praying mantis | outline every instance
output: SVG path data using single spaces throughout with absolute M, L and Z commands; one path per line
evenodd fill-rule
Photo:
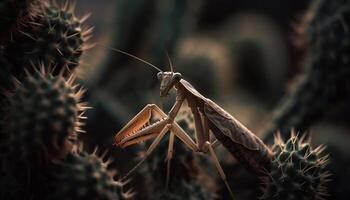
M 125 175 L 123 179 L 131 174 L 137 167 L 141 165 L 160 143 L 163 137 L 169 132 L 170 134 L 167 155 L 167 178 L 166 182 L 168 183 L 175 136 L 181 140 L 190 150 L 210 155 L 221 178 L 224 182 L 233 200 L 234 198 L 233 193 L 227 181 L 227 178 L 223 170 L 215 153 L 214 149 L 222 143 L 231 154 L 246 167 L 258 173 L 264 169 L 265 164 L 269 162 L 272 157 L 272 153 L 269 149 L 260 139 L 226 111 L 215 103 L 198 92 L 190 83 L 183 79 L 181 74 L 173 71 L 173 66 L 168 55 L 171 71 L 163 71 L 150 63 L 126 52 L 116 49 L 112 49 L 116 51 L 136 59 L 158 70 L 157 77 L 160 82 L 160 96 L 164 97 L 168 96 L 170 90 L 176 89 L 176 102 L 167 114 L 155 104 L 148 104 L 115 135 L 115 145 L 123 148 L 155 138 L 147 150 L 145 155 L 139 163 Z M 193 115 L 195 128 L 195 137 L 194 139 L 181 128 L 177 123 L 175 119 L 180 109 L 186 100 Z M 161 119 L 156 122 L 151 121 L 155 118 Z

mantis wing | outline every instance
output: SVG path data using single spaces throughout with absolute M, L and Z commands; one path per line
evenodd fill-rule
M 204 106 L 204 111 L 207 118 L 226 136 L 230 138 L 233 142 L 241 145 L 248 149 L 255 151 L 261 149 L 261 140 L 256 136 L 242 124 L 218 105 L 209 99 L 206 99 Z
M 181 81 L 182 85 L 192 94 L 197 97 L 204 101 L 204 114 L 222 133 L 228 137 L 235 143 L 242 145 L 248 149 L 253 150 L 259 150 L 261 146 L 262 141 L 258 138 L 249 130 L 237 120 L 223 109 L 215 103 L 209 99 L 208 99 L 198 92 L 190 83 L 183 79 Z

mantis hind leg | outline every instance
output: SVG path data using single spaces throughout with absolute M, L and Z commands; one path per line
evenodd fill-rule
M 229 192 L 231 197 L 233 200 L 235 199 L 232 191 L 227 181 L 227 178 L 222 168 L 216 155 L 212 146 L 213 145 L 209 143 L 211 142 L 206 141 L 205 144 L 206 148 L 208 149 L 210 154 L 217 169 L 221 178 L 224 182 L 226 187 Z
M 171 132 L 169 140 L 168 150 L 166 159 L 167 163 L 167 167 L 166 182 L 166 190 L 168 190 L 169 183 L 170 177 L 171 162 L 173 155 L 174 142 L 175 136 L 173 132 Z

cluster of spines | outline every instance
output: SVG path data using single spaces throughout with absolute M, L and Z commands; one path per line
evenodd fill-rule
M 287 138 L 289 129 L 294 128 L 299 131 L 304 131 L 328 112 L 330 107 L 341 103 L 345 101 L 349 98 L 350 84 L 348 77 L 350 76 L 350 58 L 349 54 L 350 48 L 349 30 L 350 24 L 350 5 L 348 1 L 344 0 L 339 1 L 325 0 L 319 0 L 311 8 L 303 28 L 304 32 L 302 36 L 308 48 L 306 67 L 305 73 L 296 86 L 284 100 L 274 116 L 274 127 L 268 131 L 266 140 L 271 141 L 276 130 L 280 130 L 283 138 Z
M 92 28 L 85 27 L 83 23 L 88 17 L 90 15 L 86 15 L 80 18 L 74 14 L 74 5 L 67 2 L 63 5 L 59 5 L 53 2 L 43 4 L 45 5 L 42 13 L 29 21 L 27 26 L 20 31 L 20 34 L 7 44 L 4 54 L 7 59 L 12 62 L 13 68 L 12 73 L 18 77 L 23 72 L 23 68 L 30 66 L 33 62 L 36 66 L 39 63 L 43 63 L 47 66 L 54 66 L 53 74 L 56 75 L 63 69 L 67 69 L 67 71 L 72 71 L 78 64 L 83 51 L 91 47 L 92 46 L 86 43 L 91 36 Z
M 49 199 L 55 200 L 56 199 L 72 199 L 79 200 L 90 199 L 113 200 L 117 200 L 130 199 L 133 195 L 131 190 L 125 192 L 123 188 L 127 182 L 115 181 L 114 177 L 117 172 L 107 169 L 112 160 L 107 159 L 105 162 L 105 154 L 100 157 L 97 153 L 97 148 L 92 154 L 84 152 L 74 152 L 68 155 L 66 159 L 58 164 L 58 170 L 53 175 L 54 180 L 51 186 L 55 191 L 49 195 Z
M 292 130 L 291 138 L 285 142 L 283 140 L 279 134 L 275 137 L 275 143 L 272 149 L 275 158 L 271 161 L 270 168 L 266 175 L 261 179 L 263 180 L 262 187 L 263 194 L 259 199 L 266 200 L 274 200 L 281 199 L 290 200 L 294 199 L 313 200 L 319 200 L 324 199 L 327 195 L 326 183 L 329 181 L 330 173 L 325 169 L 328 162 L 328 155 L 322 155 L 325 148 L 322 145 L 314 149 L 310 146 L 310 141 L 306 141 L 304 137 L 299 138 Z
M 26 22 L 28 19 L 32 19 L 40 14 L 42 10 L 42 4 L 37 0 L 3 0 L 0 4 L 0 44 L 4 44 L 11 39 L 12 36 L 18 33 L 19 30 L 27 25 Z

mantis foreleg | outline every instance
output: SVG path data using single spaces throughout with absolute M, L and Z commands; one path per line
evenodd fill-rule
M 177 137 L 183 142 L 184 142 L 187 147 L 188 147 L 193 151 L 198 151 L 198 148 L 196 144 L 190 136 L 175 122 L 173 122 L 172 130 Z M 167 117 L 167 116 L 158 106 L 153 104 L 153 111 L 154 111 L 158 114 L 163 117 Z M 174 108 L 177 108 L 176 103 L 173 108 L 172 110 L 176 110 Z M 169 112 L 172 113 L 174 112 Z
M 163 129 L 161 132 L 152 143 L 146 152 L 145 156 L 130 170 L 122 179 L 123 180 L 124 180 L 140 166 L 147 158 L 153 151 L 158 145 L 163 137 L 167 133 L 171 126 L 171 124 L 167 124 Z

